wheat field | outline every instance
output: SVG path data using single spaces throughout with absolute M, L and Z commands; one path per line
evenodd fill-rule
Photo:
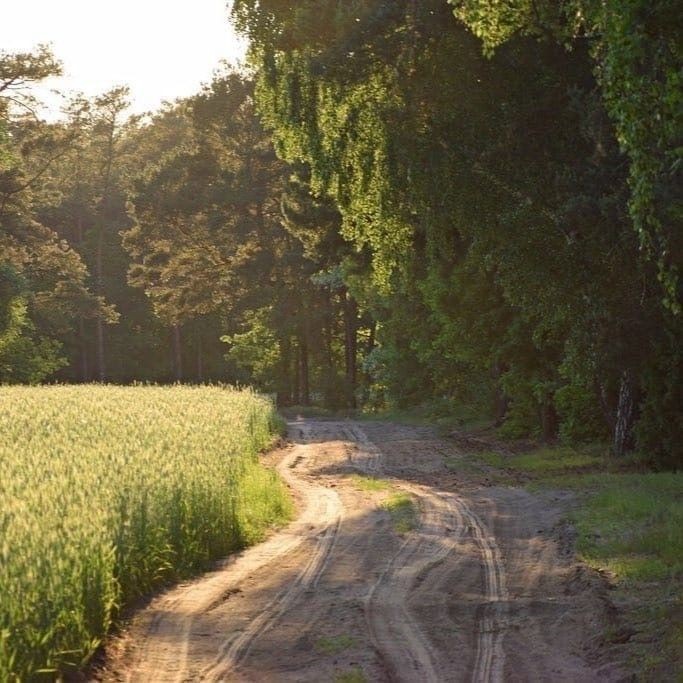
M 216 387 L 89 386 L 0 387 L 0 682 L 54 676 L 84 666 L 125 604 L 163 585 L 207 568 L 213 560 L 261 538 L 267 528 L 288 518 L 292 503 L 277 476 L 258 462 L 257 454 L 271 443 L 279 425 L 272 402 L 250 391 Z

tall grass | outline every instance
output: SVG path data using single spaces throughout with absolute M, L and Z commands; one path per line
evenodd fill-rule
M 277 423 L 272 403 L 248 390 L 239 391 L 216 387 L 133 387 L 83 386 L 79 387 L 0 387 L 0 681 L 45 678 L 81 666 L 97 647 L 123 605 L 161 585 L 207 567 L 211 561 L 260 538 L 268 526 L 288 516 L 291 502 L 276 475 L 259 464 L 256 454 L 270 443 Z
M 669 579 L 679 582 L 683 576 L 683 473 L 660 472 L 643 474 L 627 473 L 607 473 L 586 478 L 586 485 L 594 488 L 595 492 L 574 516 L 579 533 L 578 548 L 585 560 L 594 566 L 609 569 L 617 579 L 625 581 L 662 581 Z

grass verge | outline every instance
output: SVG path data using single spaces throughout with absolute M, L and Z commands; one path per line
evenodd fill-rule
M 606 458 L 602 446 L 593 446 L 579 449 L 561 447 L 537 449 L 512 455 L 493 452 L 483 452 L 467 458 L 494 468 L 497 482 L 517 483 L 522 480 L 532 489 L 571 489 L 577 493 L 578 505 L 570 517 L 577 531 L 577 553 L 587 565 L 607 573 L 615 588 L 614 600 L 622 605 L 622 611 L 628 623 L 630 662 L 643 680 L 668 680 L 683 672 L 683 473 L 662 472 L 648 473 L 629 471 L 628 466 Z

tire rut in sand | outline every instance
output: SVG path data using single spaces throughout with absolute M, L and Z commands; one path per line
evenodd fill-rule
M 485 593 L 484 613 L 479 623 L 476 656 L 471 679 L 476 683 L 492 681 L 503 681 L 503 676 L 505 656 L 503 646 L 506 624 L 505 614 L 508 600 L 505 572 L 500 551 L 494 537 L 488 533 L 485 526 L 476 514 L 469 509 L 461 500 L 453 497 L 469 527 L 474 540 L 480 551 L 483 562 Z
M 476 652 L 470 679 L 475 682 L 503 681 L 504 659 L 503 645 L 507 594 L 505 572 L 499 548 L 483 522 L 460 497 L 452 493 L 440 492 L 428 487 L 397 482 L 398 486 L 418 499 L 420 511 L 420 527 L 413 533 L 409 534 L 369 592 L 365 602 L 366 621 L 372 640 L 395 680 L 435 682 L 449 679 L 448 665 L 440 660 L 438 654 L 409 607 L 409 599 L 418 580 L 429 581 L 429 575 L 453 553 L 466 535 L 471 537 L 478 550 L 484 576 L 484 598 L 483 613 L 478 624 Z M 375 475 L 381 472 L 381 451 L 367 436 L 359 426 L 355 425 L 347 431 L 362 448 L 362 452 L 351 458 L 352 464 L 365 473 Z
M 296 467 L 307 455 L 311 447 L 300 443 L 290 451 L 277 468 L 280 475 L 303 499 L 303 512 L 289 527 L 263 543 L 248 549 L 227 563 L 225 568 L 188 586 L 183 586 L 173 591 L 159 602 L 149 625 L 142 636 L 142 641 L 126 681 L 158 681 L 162 671 L 164 681 L 188 681 L 188 662 L 195 621 L 221 603 L 226 596 L 255 572 L 309 542 L 313 545 L 309 559 L 294 578 L 241 633 L 219 643 L 215 660 L 201 671 L 189 676 L 189 680 L 226 680 L 246 657 L 254 640 L 269 629 L 308 591 L 314 588 L 326 565 L 338 534 L 343 512 L 342 504 L 336 492 L 295 475 Z
M 315 588 L 319 578 L 324 570 L 338 533 L 341 520 L 337 519 L 335 523 L 329 526 L 322 534 L 310 560 L 292 583 L 272 600 L 257 617 L 249 623 L 245 630 L 233 640 L 227 641 L 219 653 L 215 662 L 201 673 L 201 679 L 209 681 L 226 681 L 248 655 L 252 645 L 256 639 L 267 631 L 307 592 Z

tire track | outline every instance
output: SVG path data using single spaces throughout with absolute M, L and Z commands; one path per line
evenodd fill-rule
M 242 633 L 235 638 L 226 642 L 214 663 L 200 674 L 201 680 L 214 681 L 226 680 L 247 656 L 255 640 L 269 630 L 286 612 L 295 603 L 308 591 L 314 589 L 327 564 L 336 540 L 341 522 L 341 516 L 337 516 L 335 523 L 328 526 L 320 536 L 311 558 L 292 584 L 279 593 L 247 627 Z
M 424 486 L 402 484 L 398 486 L 418 498 L 421 515 L 421 526 L 407 537 L 369 592 L 365 604 L 366 620 L 373 642 L 396 680 L 438 682 L 448 678 L 447 665 L 443 664 L 409 607 L 409 599 L 418 580 L 427 577 L 453 553 L 466 534 L 471 537 L 481 558 L 484 577 L 484 599 L 483 614 L 478 623 L 476 652 L 470 680 L 476 683 L 503 680 L 505 658 L 503 648 L 507 594 L 504 568 L 499 548 L 483 522 L 461 498 L 452 493 L 439 492 Z M 348 431 L 364 451 L 351 458 L 353 465 L 367 474 L 378 474 L 381 470 L 381 452 L 357 424 Z
M 365 603 L 366 622 L 375 646 L 382 655 L 394 680 L 433 683 L 445 680 L 445 671 L 435 651 L 409 606 L 409 598 L 418 579 L 427 575 L 443 562 L 454 549 L 457 541 L 463 535 L 464 525 L 458 510 L 424 488 L 416 486 L 402 486 L 403 489 L 418 497 L 421 510 L 421 524 L 418 530 L 407 537 L 382 574 L 371 588 Z M 454 534 L 448 536 L 448 529 L 454 530 Z
M 181 586 L 162 598 L 151 612 L 153 616 L 143 634 L 137 655 L 125 679 L 130 682 L 158 681 L 162 671 L 164 681 L 185 681 L 188 676 L 188 656 L 193 634 L 193 626 L 200 617 L 221 603 L 226 596 L 252 574 L 277 559 L 289 554 L 306 542 L 312 543 L 311 556 L 292 583 L 285 589 L 236 638 L 222 639 L 216 648 L 218 655 L 213 663 L 202 672 L 203 677 L 213 680 L 222 679 L 243 661 L 255 639 L 273 626 L 284 613 L 308 590 L 314 588 L 327 563 L 337 537 L 344 509 L 336 492 L 295 475 L 296 466 L 309 455 L 313 446 L 301 444 L 293 448 L 278 465 L 278 473 L 303 499 L 304 509 L 301 515 L 282 532 L 228 560 L 223 568 L 189 585 Z
M 494 537 L 488 533 L 481 519 L 459 499 L 453 497 L 468 525 L 474 541 L 479 548 L 483 560 L 485 595 L 484 616 L 480 619 L 475 660 L 472 675 L 472 682 L 503 681 L 505 654 L 503 648 L 503 642 L 505 635 L 507 603 L 508 597 L 505 573 L 500 551 Z
M 459 479 L 439 486 L 443 445 L 437 439 L 401 425 L 360 423 L 348 420 L 298 420 L 289 427 L 294 446 L 285 450 L 277 471 L 300 497 L 302 514 L 296 521 L 264 542 L 226 559 L 221 568 L 159 597 L 139 615 L 99 680 L 174 683 L 204 680 L 302 681 L 316 683 L 360 669 L 368 680 L 498 682 L 507 679 L 600 680 L 604 678 L 575 653 L 583 629 L 597 633 L 593 594 L 566 594 L 572 563 L 558 558 L 557 539 L 538 530 L 550 525 L 547 501 L 507 489 L 478 487 L 476 499 L 460 495 Z M 377 506 L 376 497 L 345 483 L 344 476 L 354 470 L 369 476 L 386 478 L 394 489 L 413 496 L 419 509 L 418 528 L 399 539 Z M 318 651 L 318 641 L 334 640 L 358 633 L 354 644 L 334 655 Z M 505 564 L 497 541 L 505 543 Z M 241 588 L 240 600 L 231 597 Z

